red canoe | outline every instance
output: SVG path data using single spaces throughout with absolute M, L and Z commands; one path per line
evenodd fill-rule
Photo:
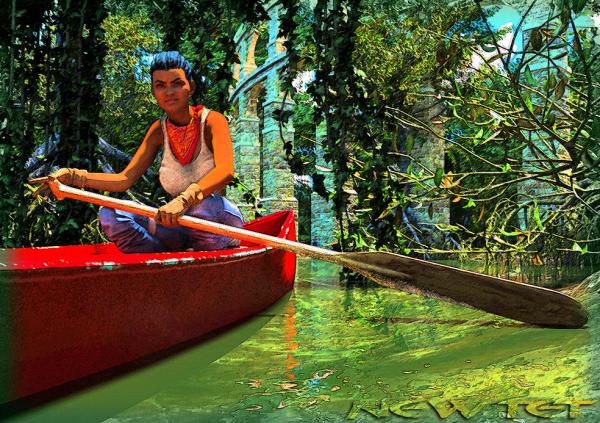
M 0 250 L 0 404 L 37 393 L 168 349 L 248 318 L 270 306 L 292 288 L 295 275 L 296 260 L 293 253 L 243 243 L 241 248 L 223 251 L 147 254 L 122 254 L 113 244 Z M 244 228 L 295 241 L 295 225 L 292 211 L 283 211 L 247 223 Z

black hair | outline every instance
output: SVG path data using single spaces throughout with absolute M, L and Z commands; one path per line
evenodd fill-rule
M 193 81 L 193 70 L 191 64 L 177 51 L 168 51 L 164 52 L 161 52 L 154 55 L 150 68 L 151 77 L 154 71 L 158 70 L 183 69 L 186 77 L 190 83 Z

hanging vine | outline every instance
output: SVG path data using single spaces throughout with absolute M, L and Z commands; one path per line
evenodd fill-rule
M 0 243 L 5 246 L 54 244 L 80 238 L 81 229 L 93 216 L 91 207 L 63 203 L 52 206 L 31 201 L 26 183 L 29 166 L 27 158 L 37 145 L 54 137 L 60 139 L 53 162 L 50 157 L 40 156 L 32 159 L 44 163 L 48 171 L 52 165 L 85 167 L 94 170 L 97 135 L 95 124 L 100 108 L 99 84 L 98 78 L 104 55 L 103 34 L 99 27 L 106 14 L 101 0 L 89 0 L 76 2 L 38 2 L 23 6 L 11 1 L 9 31 L 1 33 L 3 43 L 9 46 L 8 53 L 0 59 L 8 73 L 0 72 L 1 77 L 8 80 L 1 93 L 0 128 L 0 164 L 2 172 L 1 182 L 4 194 L 0 206 L 1 222 Z

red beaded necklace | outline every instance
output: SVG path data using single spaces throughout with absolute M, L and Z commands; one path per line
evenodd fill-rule
M 191 162 L 199 140 L 200 123 L 199 114 L 204 107 L 205 106 L 200 105 L 192 107 L 192 117 L 187 125 L 183 126 L 177 126 L 167 119 L 167 131 L 171 150 L 183 167 Z

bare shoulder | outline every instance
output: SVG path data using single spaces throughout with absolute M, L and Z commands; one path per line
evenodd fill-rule
M 213 127 L 224 126 L 222 125 L 228 126 L 228 121 L 226 117 L 221 113 L 213 110 L 211 110 L 207 117 L 206 122 L 208 126 Z
M 157 119 L 150 125 L 147 131 L 144 141 L 149 143 L 152 145 L 160 146 L 163 142 L 163 134 L 160 119 Z

